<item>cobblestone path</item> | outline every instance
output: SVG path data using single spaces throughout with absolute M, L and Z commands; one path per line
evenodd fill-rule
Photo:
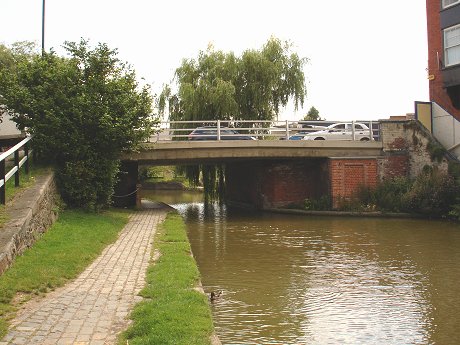
M 158 224 L 164 219 L 167 211 L 159 209 L 145 209 L 132 214 L 128 223 L 121 232 L 118 240 L 113 244 L 107 247 L 99 257 L 76 279 L 63 287 L 46 295 L 44 299 L 37 302 L 26 303 L 13 321 L 8 334 L 0 341 L 0 345 L 13 344 L 17 345 L 24 344 L 89 344 L 93 345 L 104 344 L 114 344 L 118 333 L 125 329 L 129 322 L 127 318 L 129 312 L 133 306 L 141 298 L 137 295 L 145 283 L 145 274 L 150 258 L 153 236 Z

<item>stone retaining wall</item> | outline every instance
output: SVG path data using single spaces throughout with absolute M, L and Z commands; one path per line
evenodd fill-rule
M 44 175 L 37 177 L 34 186 L 28 188 L 15 197 L 13 202 L 6 205 L 6 212 L 8 216 L 8 221 L 0 230 L 0 275 L 7 270 L 14 260 L 16 256 L 20 255 L 26 249 L 32 246 L 36 239 L 50 227 L 57 218 L 57 204 L 59 199 L 54 179 L 54 174 L 49 173 Z
M 384 157 L 379 159 L 379 176 L 381 181 L 387 177 L 403 176 L 407 177 L 416 178 L 423 170 L 426 165 L 436 167 L 442 171 L 447 172 L 448 168 L 448 161 L 446 157 L 442 157 L 438 160 L 431 158 L 430 145 L 441 146 L 437 141 L 420 122 L 414 120 L 404 121 L 382 120 L 380 122 Z

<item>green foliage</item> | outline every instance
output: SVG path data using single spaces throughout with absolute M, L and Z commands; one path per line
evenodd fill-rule
M 147 285 L 140 293 L 146 300 L 136 305 L 131 317 L 133 322 L 129 329 L 123 333 L 119 343 L 124 344 L 190 344 L 210 344 L 210 337 L 213 331 L 213 327 L 209 305 L 205 296 L 194 289 L 199 283 L 199 271 L 193 258 L 186 234 L 184 224 L 180 216 L 176 214 L 168 214 L 167 218 L 162 227 L 158 229 L 155 241 L 155 249 L 161 253 L 157 262 L 148 268 L 147 279 Z
M 460 189 L 460 163 L 458 162 L 451 161 L 450 163 L 449 161 L 449 174 L 454 178 L 456 186 Z M 460 197 L 459 194 L 456 198 L 451 210 L 449 213 L 450 216 L 456 218 L 454 219 L 460 220 Z
M 3 44 L 0 44 L 0 79 L 3 83 L 5 82 L 4 77 L 7 73 L 14 73 L 17 64 L 25 60 L 29 60 L 32 56 L 36 55 L 36 47 L 35 43 L 26 41 L 13 43 L 11 47 L 8 47 Z M 0 88 L 0 123 L 2 123 L 2 117 L 7 111 L 7 107 L 3 103 L 1 92 Z
M 56 176 L 65 202 L 70 206 L 96 209 L 107 206 L 110 202 L 118 166 L 117 160 L 122 150 L 132 149 L 148 136 L 151 127 L 152 99 L 148 87 L 139 87 L 134 71 L 118 59 L 116 50 L 111 50 L 106 44 L 99 44 L 95 49 L 90 49 L 88 42 L 83 40 L 78 43 L 66 42 L 64 46 L 70 57 L 66 58 L 60 57 L 53 53 L 44 53 L 43 56 L 34 55 L 27 59 L 19 59 L 13 70 L 4 69 L 0 71 L 0 78 L 5 81 L 0 85 L 1 101 L 6 105 L 21 129 L 26 128 L 34 137 L 33 144 L 36 154 L 54 163 L 57 169 Z
M 7 319 L 13 309 L 12 301 L 16 294 L 20 292 L 24 294 L 37 294 L 61 286 L 69 280 L 74 278 L 99 255 L 104 247 L 116 240 L 118 233 L 128 221 L 128 213 L 124 211 L 113 211 L 96 214 L 90 214 L 80 211 L 64 211 L 54 225 L 37 241 L 33 247 L 25 251 L 23 255 L 16 258 L 14 265 L 5 272 L 0 278 L 0 340 L 6 331 Z
M 141 181 L 145 181 L 149 179 L 161 179 L 164 177 L 163 168 L 165 167 L 157 166 L 153 166 L 151 167 L 139 167 L 139 178 Z
M 337 210 L 347 212 L 365 212 L 366 210 L 365 204 L 362 203 L 359 199 L 355 198 L 347 198 L 341 197 L 343 198 L 339 198 L 338 203 Z
M 411 188 L 404 196 L 404 201 L 406 205 L 407 211 L 420 213 L 435 216 L 443 216 L 448 214 L 460 190 L 452 177 L 436 169 L 427 169 L 418 176 Z
M 181 166 L 153 166 L 149 167 L 139 167 L 139 179 L 144 182 L 150 182 L 154 183 L 163 182 L 178 184 L 180 184 L 187 188 L 190 186 L 186 177 L 181 171 Z
M 353 200 L 358 202 L 363 210 L 368 209 L 375 209 L 386 212 L 405 212 L 422 214 L 439 217 L 448 215 L 454 205 L 460 190 L 453 177 L 435 168 L 426 167 L 420 175 L 413 181 L 406 178 L 397 178 L 385 180 L 374 189 L 362 189 Z
M 170 119 L 177 121 L 193 121 L 200 120 L 204 122 L 214 120 L 272 120 L 279 114 L 281 107 L 285 106 L 292 98 L 296 109 L 303 104 L 306 93 L 305 79 L 303 67 L 307 60 L 299 57 L 296 53 L 291 51 L 292 45 L 287 42 L 283 43 L 278 39 L 271 37 L 260 50 L 251 49 L 244 51 L 240 57 L 231 52 L 214 51 L 210 46 L 206 52 L 201 51 L 196 59 L 184 59 L 180 67 L 176 69 L 175 78 L 177 85 L 177 93 L 173 92 L 171 87 L 167 85 L 160 96 L 159 103 L 160 114 L 168 110 Z M 202 177 L 206 195 L 213 197 L 219 196 L 219 190 L 223 190 L 224 182 L 221 178 L 223 170 L 219 167 L 213 168 L 207 165 L 203 171 L 200 167 L 186 169 L 189 179 L 198 184 L 200 173 Z M 251 126 L 247 122 L 244 126 Z M 219 188 L 213 190 L 207 188 Z
M 330 210 L 331 208 L 331 200 L 329 195 L 325 195 L 317 199 L 305 199 L 303 207 L 305 210 L 320 211 Z
M 365 197 L 361 193 L 360 199 L 367 205 L 376 205 L 379 210 L 389 212 L 401 212 L 406 211 L 407 208 L 405 204 L 404 197 L 410 190 L 412 186 L 412 181 L 403 177 L 396 177 L 396 178 L 384 180 L 383 182 L 379 183 L 375 190 L 371 190 L 367 189 L 368 193 Z
M 286 105 L 292 96 L 296 108 L 303 103 L 306 92 L 303 68 L 306 61 L 291 50 L 291 45 L 274 38 L 270 38 L 261 50 L 246 50 L 241 57 L 237 57 L 232 53 L 225 53 L 221 51 L 214 51 L 211 46 L 206 52 L 201 51 L 197 59 L 185 59 L 175 73 L 178 89 L 176 94 L 172 93 L 170 86 L 166 86 L 160 98 L 159 105 L 160 111 L 165 111 L 169 104 L 169 113 L 171 120 L 254 120 L 272 120 L 279 112 L 281 107 Z
M 447 152 L 447 150 L 440 144 L 431 140 L 430 140 L 427 145 L 427 150 L 430 154 L 430 156 L 432 161 L 441 162 Z
M 8 47 L 0 43 L 0 71 L 5 70 L 14 70 L 16 66 L 19 62 L 24 60 L 28 60 L 32 57 L 37 55 L 37 47 L 34 42 L 24 41 L 13 43 L 11 47 Z
M 311 121 L 324 120 L 320 117 L 319 112 L 313 105 L 309 110 L 308 112 L 303 119 L 303 120 L 307 121 Z

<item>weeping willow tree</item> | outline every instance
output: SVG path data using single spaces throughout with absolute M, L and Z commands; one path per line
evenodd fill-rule
M 205 51 L 201 51 L 196 59 L 184 59 L 175 72 L 175 85 L 165 87 L 159 98 L 159 109 L 162 115 L 168 110 L 170 121 L 202 121 L 204 125 L 207 121 L 224 120 L 232 121 L 239 120 L 274 120 L 278 115 L 281 109 L 292 100 L 296 109 L 303 104 L 306 94 L 305 78 L 303 68 L 308 59 L 299 57 L 297 53 L 292 51 L 292 44 L 272 37 L 258 50 L 250 49 L 245 51 L 238 57 L 232 52 L 227 53 L 220 51 L 215 51 L 211 46 Z M 225 188 L 225 170 L 224 166 L 199 165 L 186 167 L 184 171 L 192 184 L 198 184 L 201 177 L 204 187 L 206 196 L 211 199 L 221 196 Z

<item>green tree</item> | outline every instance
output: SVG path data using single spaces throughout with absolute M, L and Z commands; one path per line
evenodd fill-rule
M 0 71 L 6 69 L 10 70 L 15 68 L 15 67 L 20 60 L 29 59 L 37 54 L 37 47 L 34 42 L 26 41 L 14 42 L 10 47 L 0 43 Z
M 64 201 L 71 206 L 97 209 L 107 206 L 110 202 L 118 170 L 120 153 L 124 150 L 131 149 L 147 136 L 151 125 L 152 99 L 148 87 L 139 87 L 135 73 L 129 66 L 118 59 L 116 50 L 112 50 L 105 44 L 99 44 L 92 50 L 86 40 L 78 43 L 66 42 L 64 47 L 71 57 L 66 58 L 57 56 L 54 52 L 19 60 L 14 69 L 4 69 L 0 71 L 0 78 L 5 81 L 0 86 L 1 103 L 5 104 L 19 126 L 34 136 L 33 145 L 36 153 L 55 164 L 57 181 Z
M 244 51 L 240 57 L 231 52 L 214 51 L 210 46 L 206 52 L 201 51 L 196 59 L 184 59 L 180 67 L 176 69 L 175 77 L 177 93 L 172 92 L 173 88 L 167 85 L 160 96 L 159 103 L 159 109 L 162 114 L 168 108 L 170 119 L 175 121 L 218 120 L 272 120 L 277 117 L 282 107 L 286 105 L 292 99 L 296 109 L 303 104 L 306 93 L 305 78 L 303 68 L 308 59 L 299 57 L 297 53 L 293 52 L 291 44 L 272 37 L 266 43 L 260 50 L 251 49 Z M 217 196 L 224 188 L 224 167 L 201 166 L 185 168 L 186 174 L 192 183 L 197 183 L 200 175 L 202 177 L 205 190 L 207 196 Z
M 177 93 L 172 93 L 170 86 L 166 86 L 160 98 L 160 111 L 164 111 L 169 104 L 169 117 L 173 120 L 272 120 L 278 115 L 281 107 L 286 105 L 292 97 L 296 109 L 303 104 L 306 94 L 305 79 L 303 67 L 307 59 L 301 58 L 295 53 L 291 51 L 292 45 L 272 37 L 260 50 L 246 50 L 240 58 L 230 52 L 214 51 L 211 46 L 206 52 L 201 51 L 197 59 L 184 59 L 180 67 L 176 69 L 175 78 L 177 85 Z
M 320 117 L 319 112 L 313 105 L 309 110 L 308 112 L 303 119 L 305 121 L 311 121 L 324 120 Z
M 0 44 L 0 76 L 3 70 L 3 75 L 7 71 L 12 74 L 16 66 L 21 60 L 25 60 L 30 59 L 37 53 L 37 47 L 35 43 L 27 41 L 22 41 L 13 43 L 10 48 L 3 44 Z M 6 114 L 6 106 L 0 102 L 0 123 L 2 122 L 2 117 L 5 112 Z M 0 100 L 1 102 L 1 93 L 0 95 Z

